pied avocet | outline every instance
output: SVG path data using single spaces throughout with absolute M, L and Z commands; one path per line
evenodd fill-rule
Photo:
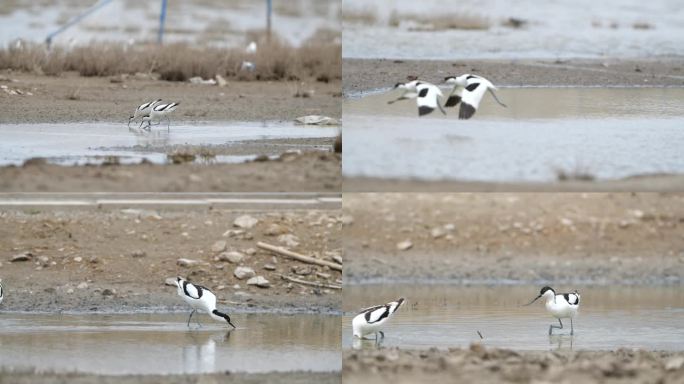
M 378 332 L 384 339 L 384 334 L 382 330 L 383 326 L 404 302 L 404 297 L 397 300 L 383 305 L 366 308 L 360 311 L 360 313 L 354 317 L 352 321 L 353 335 L 361 339 L 365 338 L 366 335 L 375 334 L 376 340 Z
M 445 104 L 445 107 L 455 107 L 460 101 L 459 119 L 469 119 L 474 115 L 479 106 L 479 104 L 487 90 L 491 93 L 497 103 L 504 107 L 507 107 L 497 97 L 494 91 L 498 89 L 488 80 L 480 76 L 469 74 L 465 74 L 460 76 L 449 76 L 445 78 L 445 84 L 454 85 Z
M 551 335 L 554 329 L 563 329 L 563 325 L 560 319 L 568 318 L 570 319 L 571 327 L 570 335 L 574 335 L 573 318 L 577 315 L 580 302 L 580 294 L 576 291 L 569 293 L 562 293 L 556 294 L 554 290 L 550 287 L 546 286 L 540 290 L 540 294 L 536 298 L 526 305 L 530 305 L 538 299 L 543 297 L 546 301 L 545 306 L 547 311 L 554 317 L 558 319 L 560 326 L 550 325 L 549 330 L 549 335 Z
M 440 101 L 444 96 L 438 87 L 429 83 L 417 80 L 413 80 L 406 83 L 397 83 L 394 88 L 404 90 L 404 93 L 397 99 L 388 101 L 388 105 L 400 100 L 413 99 L 415 98 L 417 103 L 419 117 L 430 113 L 438 107 L 443 114 L 446 114 L 440 103 Z
M 130 128 L 130 123 L 139 117 L 148 115 L 150 112 L 151 108 L 161 102 L 162 99 L 156 99 L 156 100 L 145 103 L 138 106 L 134 112 L 134 115 L 130 115 L 128 125 Z
M 217 310 L 216 305 L 216 296 L 206 287 L 191 283 L 180 277 L 177 277 L 176 282 L 178 295 L 182 297 L 193 309 L 188 319 L 187 324 L 188 328 L 190 325 L 190 321 L 194 313 L 198 310 L 204 311 L 208 314 L 215 320 L 221 322 L 226 322 L 234 328 L 236 328 L 232 323 L 228 315 Z M 197 324 L 201 326 L 198 320 Z
M 165 116 L 168 120 L 168 124 L 167 128 L 170 127 L 170 119 L 167 115 L 174 111 L 179 104 L 179 102 L 173 102 L 175 103 L 162 104 L 158 104 L 151 108 L 148 114 L 143 117 L 139 128 L 142 127 L 143 123 L 147 122 L 149 124 L 145 127 L 148 128 L 151 126 L 151 121 L 155 120 L 160 121 Z

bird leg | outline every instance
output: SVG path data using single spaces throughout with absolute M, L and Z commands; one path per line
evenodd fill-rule
M 552 332 L 554 328 L 557 329 L 563 329 L 563 325 L 560 318 L 558 319 L 560 326 L 550 325 L 549 331 L 549 335 L 552 335 Z
M 570 318 L 571 324 L 571 330 L 570 335 L 574 335 L 574 330 L 572 318 Z
M 446 111 L 443 108 L 438 99 L 437 101 L 437 105 L 442 113 L 445 115 L 446 115 Z
M 498 104 L 504 107 L 508 107 L 498 99 L 496 95 L 492 89 L 488 88 L 489 91 L 492 95 Z
M 192 317 L 195 312 L 194 308 L 192 311 L 193 312 L 191 312 L 187 322 L 187 326 L 189 329 L 190 325 L 189 326 L 190 322 L 190 321 Z
M 394 100 L 391 100 L 386 103 L 391 104 L 392 104 L 398 101 L 407 99 L 409 99 L 403 96 L 400 97 Z
M 383 331 L 379 331 L 380 336 L 381 334 L 381 339 L 384 339 L 385 336 Z

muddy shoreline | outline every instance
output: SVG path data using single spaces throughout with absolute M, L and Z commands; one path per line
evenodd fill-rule
M 476 73 L 489 79 L 498 86 L 538 86 L 627 87 L 649 86 L 654 87 L 669 86 L 684 87 L 684 58 L 640 59 L 615 59 L 521 60 L 458 60 L 450 61 L 428 60 L 353 59 L 343 58 L 343 93 L 345 98 L 358 97 L 369 91 L 385 88 L 390 88 L 397 82 L 405 81 L 407 76 L 417 76 L 428 82 L 441 83 L 446 76 L 465 73 Z
M 0 213 L 0 273 L 5 293 L 2 311 L 53 312 L 150 312 L 187 311 L 188 307 L 176 295 L 175 288 L 166 284 L 166 278 L 182 276 L 213 289 L 220 304 L 237 312 L 312 313 L 339 314 L 341 290 L 302 285 L 281 279 L 283 275 L 319 284 L 340 285 L 342 276 L 341 272 L 325 267 L 307 264 L 260 249 L 255 245 L 260 241 L 324 260 L 341 256 L 339 210 L 295 210 L 251 211 L 247 208 L 239 209 L 208 208 L 198 209 L 124 209 L 34 208 L 4 208 Z M 250 275 L 263 277 L 269 281 L 269 287 L 263 288 L 247 284 Z M 246 216 L 257 223 L 249 228 L 236 227 L 235 220 Z M 239 279 L 237 269 L 252 269 Z
M 405 350 L 396 348 L 353 351 L 347 350 L 343 352 L 343 383 L 402 383 L 425 382 L 489 383 L 512 382 L 581 382 L 585 383 L 644 382 L 678 383 L 684 380 L 684 352 L 665 352 L 621 349 L 614 351 L 517 351 L 485 347 L 474 343 L 469 349 L 454 349 Z
M 531 193 L 453 194 L 441 193 L 388 193 L 384 194 L 349 194 L 345 196 L 343 237 L 346 256 L 345 284 L 436 282 L 459 284 L 560 284 L 623 285 L 627 284 L 678 285 L 684 282 L 684 241 L 679 234 L 684 216 L 682 195 L 646 193 L 556 194 Z

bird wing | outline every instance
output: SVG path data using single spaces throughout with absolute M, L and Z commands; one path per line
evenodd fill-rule
M 417 101 L 418 111 L 420 116 L 430 113 L 435 109 L 439 107 L 441 110 L 441 106 L 439 103 L 439 98 L 444 96 L 443 95 L 440 89 L 434 85 L 426 83 L 419 83 L 416 88 L 418 93 Z
M 401 298 L 399 300 L 376 306 L 367 308 L 361 310 L 360 314 L 364 314 L 366 321 L 370 324 L 378 322 L 390 316 L 400 307 L 404 300 L 405 299 Z
M 566 293 L 562 294 L 567 303 L 571 305 L 579 305 L 580 299 L 579 294 L 575 293 Z
M 183 290 L 186 296 L 187 296 L 194 299 L 199 299 L 201 298 L 203 294 L 203 290 L 207 289 L 201 286 L 195 285 L 186 281 L 183 281 Z
M 457 85 L 455 85 L 450 93 L 444 106 L 445 107 L 453 107 L 455 106 L 461 101 L 463 93 L 464 87 Z
M 459 113 L 459 119 L 468 119 L 473 116 L 478 107 L 480 102 L 484 95 L 487 89 L 487 84 L 479 79 L 478 78 L 474 78 L 469 81 L 468 85 L 464 88 Z

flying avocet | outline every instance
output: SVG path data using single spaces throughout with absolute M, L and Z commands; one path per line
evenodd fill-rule
M 173 102 L 175 103 L 162 104 L 158 104 L 151 108 L 148 114 L 142 117 L 141 125 L 137 128 L 141 128 L 146 121 L 148 124 L 146 128 L 150 127 L 153 120 L 161 121 L 164 116 L 168 119 L 168 124 L 167 128 L 170 127 L 170 119 L 167 115 L 174 111 L 179 104 L 179 102 Z
M 488 80 L 480 76 L 469 74 L 465 74 L 460 76 L 449 76 L 445 78 L 445 84 L 454 85 L 444 106 L 447 107 L 455 107 L 460 101 L 459 119 L 469 119 L 474 115 L 479 106 L 479 104 L 487 90 L 491 93 L 494 98 L 499 105 L 506 107 L 497 97 L 494 91 L 498 89 Z
M 562 293 L 556 294 L 554 290 L 550 287 L 546 286 L 541 289 L 540 293 L 536 298 L 526 305 L 530 305 L 538 299 L 543 297 L 546 301 L 545 306 L 547 311 L 554 317 L 558 319 L 560 326 L 550 325 L 549 331 L 549 335 L 552 335 L 553 329 L 563 329 L 563 325 L 560 319 L 568 318 L 570 319 L 571 327 L 570 335 L 574 335 L 573 318 L 577 315 L 580 302 L 580 294 L 576 291 L 569 293 Z
M 145 103 L 138 106 L 134 112 L 134 115 L 130 116 L 129 119 L 128 125 L 130 128 L 130 123 L 139 117 L 148 115 L 150 112 L 151 108 L 161 102 L 162 99 L 156 99 L 156 100 Z
M 363 309 L 359 314 L 354 317 L 352 321 L 353 335 L 361 339 L 364 339 L 366 335 L 375 334 L 376 341 L 378 332 L 384 339 L 384 334 L 382 330 L 383 326 L 404 302 L 404 297 L 397 300 L 386 304 Z
M 193 309 L 188 319 L 187 324 L 188 328 L 190 325 L 190 321 L 194 313 L 199 310 L 203 311 L 210 315 L 215 320 L 221 322 L 226 322 L 234 328 L 236 328 L 232 323 L 228 315 L 217 310 L 216 305 L 216 297 L 210 290 L 205 287 L 191 283 L 180 277 L 177 277 L 176 282 L 178 295 L 182 297 Z M 201 325 L 197 319 L 197 325 Z
M 404 93 L 397 99 L 388 101 L 388 104 L 392 104 L 397 101 L 415 98 L 417 103 L 419 117 L 430 113 L 438 107 L 443 114 L 446 114 L 440 103 L 440 99 L 444 98 L 444 95 L 438 87 L 429 83 L 417 80 L 413 80 L 405 83 L 397 83 L 394 88 L 404 90 Z

